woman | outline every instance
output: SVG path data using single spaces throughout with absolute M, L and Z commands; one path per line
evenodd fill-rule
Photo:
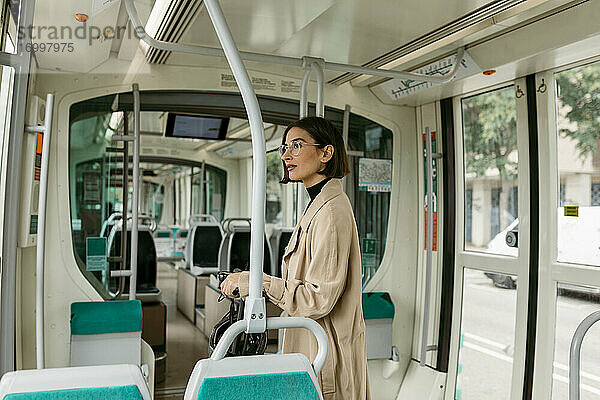
M 307 317 L 315 320 L 323 327 L 329 338 L 329 352 L 326 363 L 318 378 L 321 389 L 325 400 L 370 400 L 367 371 L 365 331 L 362 308 L 362 282 L 359 240 L 353 212 L 348 198 L 342 188 L 340 179 L 349 173 L 347 157 L 342 137 L 334 126 L 324 118 L 308 117 L 290 124 L 284 132 L 280 153 L 284 168 L 282 183 L 302 181 L 307 189 L 311 199 L 284 252 L 281 278 L 264 275 L 263 288 L 269 300 L 287 312 L 289 316 Z M 302 329 L 287 329 L 284 336 L 283 353 L 303 353 L 312 361 L 317 353 L 317 341 L 309 330 Z M 248 272 L 230 274 L 221 287 L 224 294 L 233 298 L 235 289 L 239 289 L 239 296 L 244 297 L 248 295 Z

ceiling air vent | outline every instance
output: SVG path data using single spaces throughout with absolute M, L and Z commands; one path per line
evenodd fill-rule
M 157 0 L 154 5 L 147 24 L 146 29 L 149 34 L 157 40 L 175 43 L 179 42 L 183 35 L 191 25 L 203 6 L 203 0 Z M 146 53 L 146 58 L 149 63 L 164 64 L 171 53 L 170 51 L 159 50 L 149 47 Z

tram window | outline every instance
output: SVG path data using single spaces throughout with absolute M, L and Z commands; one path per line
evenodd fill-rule
M 9 53 L 15 54 L 17 45 L 21 35 L 19 35 L 19 19 L 18 17 L 21 1 L 2 1 L 2 5 L 0 7 L 0 13 L 1 31 L 3 35 L 0 39 L 0 50 Z
M 206 212 L 214 216 L 220 222 L 224 217 L 226 193 L 226 184 L 227 176 L 225 171 L 215 167 L 210 166 L 206 166 Z
M 124 134 L 125 113 L 121 111 L 108 111 L 116 104 L 114 96 L 77 103 L 71 107 L 69 145 L 71 226 L 75 259 L 82 273 L 103 297 L 107 297 L 108 293 L 103 282 L 101 271 L 88 271 L 86 263 L 86 238 L 98 237 L 106 224 L 104 236 L 108 237 L 111 227 L 106 222 L 112 214 L 126 210 L 131 216 L 132 204 L 132 153 L 128 159 L 128 171 L 124 171 L 122 153 L 107 152 L 107 147 L 119 147 L 123 145 L 111 142 L 112 134 Z M 140 165 L 141 184 L 140 189 L 140 212 L 154 217 L 158 224 L 170 225 L 174 224 L 185 225 L 189 215 L 198 205 L 198 186 L 193 188 L 193 178 L 202 169 L 199 162 L 167 158 L 169 153 L 160 149 L 150 156 L 142 154 Z M 224 213 L 227 175 L 225 171 L 213 166 L 205 165 L 204 211 L 221 220 Z M 162 132 L 164 113 L 156 111 L 142 111 L 141 116 L 142 135 L 156 135 Z M 124 186 L 124 174 L 130 175 Z M 127 204 L 123 204 L 126 193 L 128 197 Z M 127 119 L 131 123 L 130 113 Z
M 465 400 L 502 400 L 510 398 L 516 315 L 516 290 L 511 290 L 496 284 L 495 280 L 488 279 L 491 274 L 500 282 L 517 280 L 515 276 L 486 272 L 465 268 L 463 281 L 462 316 L 455 399 Z
M 600 266 L 600 104 L 597 100 L 600 96 L 600 62 L 565 70 L 555 74 L 557 93 L 557 156 L 559 178 L 558 231 L 558 261 Z
M 600 288 L 595 288 L 559 283 L 557 287 L 558 294 L 556 304 L 556 328 L 554 353 L 552 399 L 555 400 L 568 398 L 568 386 L 569 354 L 570 344 L 574 333 L 581 321 L 592 313 L 600 310 Z M 586 335 L 581 348 L 581 380 L 580 391 L 582 400 L 600 400 L 600 354 L 598 350 L 600 346 L 600 324 L 593 325 Z
M 518 228 L 518 161 L 516 119 L 516 105 L 513 86 L 462 99 L 462 113 L 464 148 L 465 192 L 465 250 L 516 256 L 519 249 L 506 245 L 506 234 Z
M 384 255 L 387 233 L 392 185 L 391 178 L 393 151 L 393 136 L 392 131 L 373 121 L 351 113 L 349 122 L 347 150 L 349 162 L 350 173 L 346 178 L 347 183 L 345 189 L 352 205 L 354 210 L 361 246 L 363 274 L 363 286 L 376 274 Z M 370 179 L 375 175 L 378 181 L 375 185 L 367 185 L 365 181 L 367 175 Z M 342 127 L 338 126 L 341 132 Z

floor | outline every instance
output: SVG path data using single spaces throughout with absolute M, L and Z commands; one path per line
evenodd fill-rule
M 186 385 L 194 366 L 198 360 L 208 357 L 208 340 L 195 325 L 176 309 L 177 272 L 172 265 L 165 263 L 159 263 L 158 268 L 157 286 L 161 289 L 163 302 L 167 305 L 167 351 L 166 376 L 164 382 L 155 385 L 155 400 L 170 400 L 183 399 Z

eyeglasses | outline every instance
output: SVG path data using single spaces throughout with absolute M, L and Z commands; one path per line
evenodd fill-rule
M 301 150 L 303 145 L 317 146 L 315 147 L 321 146 L 321 144 L 317 144 L 309 143 L 302 141 L 293 141 L 291 144 L 287 145 L 283 144 L 279 147 L 279 151 L 280 157 L 284 157 L 282 156 L 289 150 L 290 154 L 293 156 L 298 156 Z

